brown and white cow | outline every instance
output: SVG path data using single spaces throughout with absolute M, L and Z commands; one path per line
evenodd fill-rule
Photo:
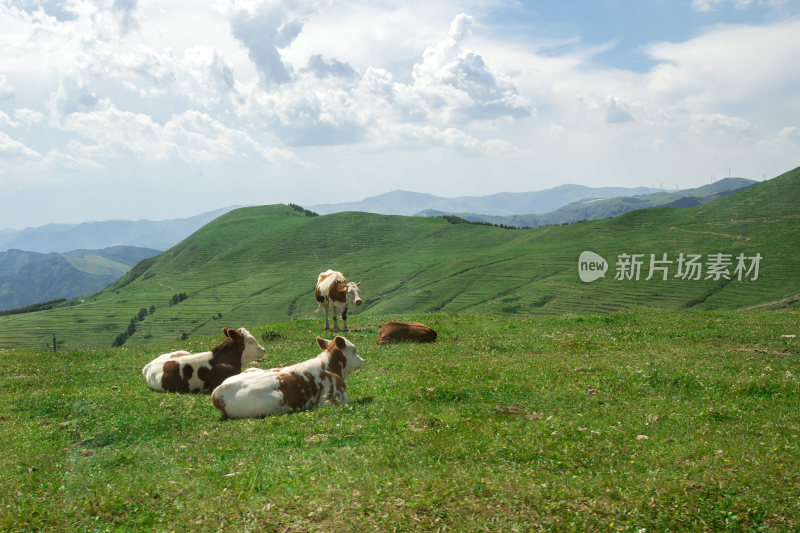
M 317 342 L 323 351 L 316 357 L 291 366 L 266 370 L 251 368 L 227 379 L 212 392 L 212 403 L 222 415 L 229 418 L 256 418 L 310 409 L 323 405 L 348 403 L 344 379 L 363 366 L 364 360 L 357 355 L 355 346 L 344 337 L 338 336 L 331 341 L 317 337 Z
M 362 300 L 359 294 L 359 283 L 349 282 L 341 272 L 329 270 L 319 274 L 315 290 L 315 297 L 319 303 L 317 311 L 321 308 L 325 311 L 325 331 L 330 330 L 328 315 L 332 312 L 334 325 L 333 331 L 339 331 L 337 314 L 341 313 L 343 322 L 343 331 L 348 331 L 346 322 L 348 306 L 353 305 L 358 306 L 362 304 Z
M 406 323 L 394 322 L 390 322 L 380 327 L 376 344 L 384 344 L 396 342 L 411 342 L 430 343 L 435 341 L 437 336 L 437 332 L 431 328 L 423 324 L 416 322 Z
M 261 359 L 266 351 L 245 328 L 234 329 L 224 328 L 225 340 L 210 351 L 194 354 L 184 351 L 180 351 L 163 354 L 146 365 L 142 371 L 148 386 L 153 390 L 161 392 L 179 392 L 183 393 L 207 391 L 211 391 L 229 377 L 241 373 L 243 365 Z

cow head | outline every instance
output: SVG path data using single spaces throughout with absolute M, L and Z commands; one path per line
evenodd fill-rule
M 237 330 L 230 328 L 224 328 L 223 332 L 225 336 L 233 340 L 242 342 L 244 347 L 241 361 L 243 365 L 260 359 L 265 355 L 265 350 L 247 330 L 242 327 Z
M 328 340 L 317 337 L 317 341 L 321 349 L 325 350 L 329 354 L 330 360 L 330 370 L 338 374 L 344 379 L 355 371 L 363 367 L 364 361 L 356 352 L 356 347 L 350 341 L 345 338 L 340 336 L 336 336 L 333 341 Z
M 348 282 L 346 285 L 346 300 L 348 305 L 353 305 L 358 306 L 362 304 L 362 300 L 359 293 L 359 286 L 361 282 L 356 283 L 354 282 Z

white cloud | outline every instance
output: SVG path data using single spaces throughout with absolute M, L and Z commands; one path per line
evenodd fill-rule
M 14 92 L 8 84 L 7 76 L 3 74 L 0 74 L 0 101 L 8 100 L 14 97 Z
M 796 126 L 790 126 L 782 129 L 778 134 L 778 138 L 782 140 L 786 140 L 790 142 L 796 142 L 800 141 L 800 128 Z
M 291 68 L 286 65 L 282 59 L 280 50 L 289 46 L 301 31 L 303 25 L 302 21 L 294 16 L 292 9 L 296 7 L 293 2 L 275 2 L 263 3 L 253 10 L 245 9 L 237 11 L 231 19 L 231 29 L 234 37 L 244 45 L 248 52 L 250 58 L 260 73 L 263 81 L 267 84 L 288 82 L 292 76 Z
M 14 114 L 15 118 L 22 123 L 28 126 L 38 125 L 43 123 L 45 119 L 45 115 L 41 112 L 26 108 L 15 109 Z
M 347 63 L 318 54 L 312 55 L 303 68 L 285 65 L 287 75 L 280 85 L 271 85 L 267 91 L 261 86 L 253 86 L 249 94 L 249 103 L 240 113 L 257 116 L 285 142 L 292 146 L 315 146 L 350 144 L 364 142 L 385 145 L 387 139 L 404 138 L 405 144 L 413 139 L 441 140 L 448 146 L 463 148 L 473 146 L 472 142 L 453 132 L 463 132 L 462 128 L 471 121 L 523 118 L 531 114 L 530 104 L 516 91 L 511 80 L 494 73 L 479 54 L 465 50 L 463 44 L 470 32 L 471 18 L 460 14 L 452 23 L 447 37 L 435 46 L 428 48 L 413 69 L 410 83 L 397 82 L 391 73 L 385 69 L 370 67 L 362 76 Z M 393 130 L 402 131 L 407 125 L 421 122 L 438 131 L 437 135 L 424 134 L 394 135 Z M 276 27 L 280 20 L 273 20 L 270 27 Z
M 149 115 L 121 110 L 105 99 L 99 103 L 96 109 L 89 112 L 74 112 L 62 118 L 61 129 L 75 138 L 69 145 L 70 153 L 77 158 L 109 163 L 120 158 L 127 158 L 146 165 L 176 159 L 191 165 L 199 165 L 242 158 L 253 158 L 258 160 L 297 162 L 297 157 L 289 151 L 262 146 L 244 132 L 227 126 L 208 115 L 194 110 L 174 115 L 162 125 L 154 121 Z
M 748 9 L 754 5 L 759 5 L 780 6 L 786 4 L 788 0 L 693 0 L 691 5 L 693 9 L 702 12 L 711 12 L 724 5 L 731 5 L 737 10 L 743 11 Z
M 97 160 L 79 156 L 74 154 L 82 151 L 82 147 L 78 146 L 77 142 L 70 142 L 70 148 L 76 153 L 66 153 L 56 150 L 50 150 L 42 160 L 42 169 L 46 172 L 52 172 L 65 170 L 76 171 L 102 171 L 106 169 L 105 165 L 100 164 Z
M 155 182 L 173 180 L 177 190 L 189 176 L 222 177 L 253 186 L 270 180 L 264 201 L 307 201 L 321 175 L 359 186 L 365 194 L 378 194 L 411 174 L 419 186 L 440 194 L 451 191 L 455 181 L 463 194 L 543 188 L 553 182 L 601 180 L 606 184 L 641 185 L 669 176 L 705 176 L 709 159 L 759 175 L 797 163 L 800 105 L 800 18 L 782 18 L 780 22 L 694 27 L 691 38 L 651 43 L 640 49 L 656 66 L 642 72 L 609 67 L 605 59 L 625 43 L 624 37 L 587 45 L 578 34 L 542 34 L 535 22 L 526 33 L 506 32 L 507 18 L 499 24 L 492 14 L 525 8 L 492 0 L 444 1 L 223 0 L 202 4 L 185 0 L 24 0 L 0 3 L 0 137 L 0 174 L 86 183 L 101 179 L 109 191 L 120 176 L 147 176 Z M 759 0 L 697 0 L 679 9 L 706 10 L 709 25 L 738 6 L 737 20 L 747 20 L 747 12 L 765 12 Z
M 749 122 L 739 117 L 732 117 L 716 113 L 714 114 L 702 114 L 694 115 L 691 119 L 690 131 L 695 134 L 704 136 L 709 134 L 718 135 L 730 135 L 755 137 L 758 134 L 756 128 Z
M 495 75 L 480 55 L 464 50 L 464 43 L 471 33 L 472 17 L 460 13 L 452 22 L 447 38 L 424 51 L 422 62 L 413 66 L 413 91 L 428 108 L 429 113 L 445 123 L 479 119 L 491 119 L 503 116 L 522 118 L 531 114 L 530 105 L 525 98 L 519 95 L 510 79 Z
M 13 120 L 9 115 L 4 112 L 0 110 L 0 126 L 6 126 L 16 127 L 20 124 Z
M 7 133 L 0 131 L 0 160 L 7 159 L 37 159 L 41 157 L 41 154 L 29 148 L 21 142 L 11 138 Z
M 650 88 L 666 98 L 680 101 L 687 105 L 712 106 L 761 101 L 765 103 L 776 96 L 775 92 L 797 95 L 800 84 L 800 45 L 797 37 L 800 33 L 800 18 L 770 25 L 760 26 L 729 26 L 717 27 L 700 36 L 681 43 L 657 43 L 650 46 L 647 51 L 652 58 L 659 62 L 649 76 Z

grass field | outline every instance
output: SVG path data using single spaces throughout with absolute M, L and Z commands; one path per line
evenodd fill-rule
M 104 291 L 47 311 L 0 317 L 0 348 L 45 347 L 54 335 L 68 347 L 109 346 L 142 308 L 155 307 L 124 345 L 136 347 L 213 334 L 225 326 L 249 326 L 314 316 L 313 287 L 319 273 L 333 267 L 361 284 L 365 304 L 353 312 L 367 317 L 412 312 L 480 313 L 523 316 L 613 312 L 644 308 L 709 310 L 796 306 L 800 300 L 800 235 L 800 168 L 744 191 L 695 208 L 664 208 L 635 211 L 615 218 L 567 225 L 520 230 L 462 224 L 453 225 L 441 219 L 344 213 L 311 218 L 282 205 L 239 209 L 222 216 L 163 254 L 140 263 L 124 278 Z M 758 278 L 738 280 L 730 266 L 729 278 L 688 280 L 675 277 L 679 255 L 699 254 L 704 260 L 717 253 L 747 257 L 762 256 Z M 610 265 L 605 278 L 585 284 L 578 278 L 578 257 L 586 249 L 600 254 Z M 640 279 L 615 280 L 615 263 L 620 254 L 640 254 L 644 262 Z M 651 255 L 661 259 L 665 253 L 672 263 L 668 279 L 646 279 Z M 175 293 L 186 293 L 189 298 L 175 307 L 168 304 Z
M 636 310 L 619 313 L 523 317 L 444 313 L 353 317 L 347 337 L 356 344 L 366 366 L 347 381 L 350 405 L 257 420 L 222 420 L 207 395 L 154 394 L 146 388 L 140 368 L 157 354 L 175 348 L 206 349 L 223 339 L 221 334 L 148 348 L 80 349 L 52 354 L 31 350 L 4 351 L 0 360 L 0 435 L 5 448 L 0 460 L 0 531 L 157 531 L 522 531 L 534 529 L 614 531 L 785 531 L 800 528 L 800 369 L 800 311 L 789 309 L 765 311 Z M 319 319 L 287 321 L 250 328 L 268 350 L 262 369 L 317 355 L 314 339 L 322 323 Z M 440 332 L 433 345 L 374 345 L 379 323 L 392 319 L 422 320 Z

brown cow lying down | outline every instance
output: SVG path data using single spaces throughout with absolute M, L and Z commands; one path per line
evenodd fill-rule
M 180 351 L 163 354 L 146 365 L 142 371 L 148 386 L 153 390 L 161 392 L 192 392 L 211 391 L 229 377 L 240 373 L 243 365 L 262 358 L 266 351 L 245 328 L 234 329 L 224 328 L 225 340 L 210 351 L 194 354 L 184 351 Z
M 317 337 L 317 342 L 323 351 L 316 357 L 291 366 L 266 370 L 251 368 L 242 373 L 228 379 L 212 392 L 212 403 L 222 415 L 229 418 L 255 418 L 310 409 L 323 405 L 348 403 L 344 380 L 353 372 L 361 368 L 364 362 L 356 353 L 356 347 L 344 337 L 338 336 L 331 341 Z
M 396 342 L 415 342 L 426 343 L 435 342 L 438 332 L 423 324 L 415 322 L 410 323 L 390 322 L 380 327 L 378 335 L 377 344 L 384 344 Z

